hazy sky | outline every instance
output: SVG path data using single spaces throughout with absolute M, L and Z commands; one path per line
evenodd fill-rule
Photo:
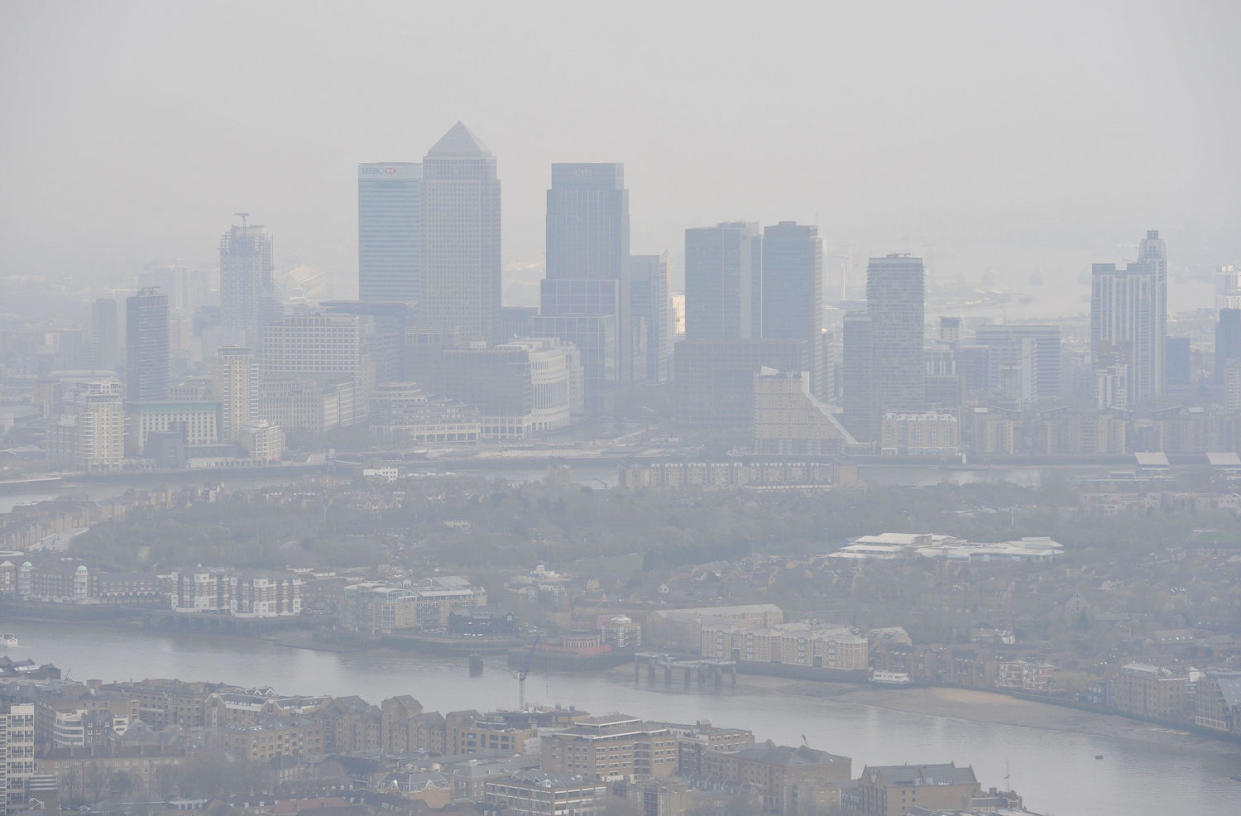
M 61 2 L 4 0 L 0 19 L 0 274 L 79 270 L 93 280 L 127 284 L 145 261 L 179 261 L 212 268 L 218 239 L 238 209 L 275 232 L 278 266 L 307 262 L 343 280 L 356 278 L 356 174 L 358 161 L 416 160 L 459 118 L 494 150 L 504 186 L 504 261 L 542 263 L 545 195 L 552 161 L 622 161 L 627 168 L 634 252 L 673 251 L 678 267 L 684 228 L 728 219 L 817 221 L 832 253 L 850 242 L 858 254 L 909 249 L 935 258 L 940 277 L 1011 268 L 1125 258 L 1146 227 L 1159 226 L 1169 240 L 1173 266 L 1241 259 L 1241 2 L 849 3 L 845 4 L 356 2 Z

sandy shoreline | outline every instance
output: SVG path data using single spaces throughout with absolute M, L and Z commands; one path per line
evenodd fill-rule
M 773 694 L 834 699 L 841 704 L 880 708 L 920 715 L 1043 730 L 1050 732 L 1064 732 L 1151 743 L 1185 752 L 1226 759 L 1241 767 L 1241 745 L 1109 714 L 1091 712 L 979 690 L 935 687 L 885 688 L 857 684 L 807 681 L 752 675 L 740 675 L 736 690 L 738 694 Z M 624 667 L 609 672 L 618 678 L 632 676 L 632 668 Z

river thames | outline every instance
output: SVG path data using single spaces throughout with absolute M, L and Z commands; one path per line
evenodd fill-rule
M 852 757 L 855 777 L 864 765 L 955 761 L 973 766 L 983 787 L 1003 786 L 1006 769 L 1029 809 L 1054 816 L 1079 814 L 1127 816 L 1179 812 L 1205 816 L 1234 814 L 1241 799 L 1241 783 L 1229 778 L 1241 771 L 1241 746 L 1182 734 L 1115 718 L 977 694 L 986 704 L 957 706 L 952 717 L 902 710 L 902 702 L 924 690 L 865 691 L 860 703 L 845 696 L 826 696 L 813 684 L 784 684 L 781 690 L 760 691 L 743 675 L 737 692 L 701 693 L 634 685 L 630 673 L 541 674 L 537 666 L 527 682 L 528 703 L 572 705 L 599 714 L 619 711 L 652 719 L 682 722 L 700 720 L 754 730 L 757 739 L 809 746 Z M 395 694 L 410 693 L 429 710 L 515 708 L 518 700 L 517 681 L 500 659 L 489 659 L 483 676 L 469 678 L 464 659 L 429 657 L 386 651 L 331 652 L 294 648 L 264 641 L 29 622 L 12 620 L 1 627 L 19 634 L 22 646 L 8 652 L 9 657 L 55 663 L 73 679 L 129 680 L 156 677 L 220 681 L 246 686 L 271 686 L 284 693 L 359 695 L 373 704 Z M 1025 713 L 1017 721 L 1003 722 L 997 712 L 1017 706 Z

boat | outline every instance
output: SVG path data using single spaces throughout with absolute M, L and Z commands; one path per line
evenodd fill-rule
M 1103 754 L 1096 754 L 1094 758 L 1097 760 L 1101 760 L 1105 757 L 1104 756 Z
M 469 676 L 474 677 L 480 676 L 483 672 L 484 664 L 482 656 L 476 652 L 471 652 L 468 657 Z
M 12 633 L 0 634 L 0 647 L 5 647 L 10 648 L 19 646 L 20 642 L 18 636 Z
M 870 682 L 878 685 L 897 686 L 909 686 L 912 682 L 908 673 L 891 671 L 876 670 L 871 673 Z

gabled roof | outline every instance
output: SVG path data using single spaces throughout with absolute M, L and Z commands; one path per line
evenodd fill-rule
M 428 151 L 427 156 L 443 157 L 462 156 L 491 156 L 491 152 L 481 140 L 459 121 Z

